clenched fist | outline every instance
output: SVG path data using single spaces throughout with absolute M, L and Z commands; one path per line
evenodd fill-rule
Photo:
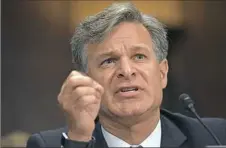
M 81 73 L 76 71 L 72 71 L 67 78 L 64 83 L 58 96 L 58 101 L 61 107 L 66 115 L 68 123 L 69 131 L 68 133 L 69 139 L 73 140 L 82 141 L 88 141 L 91 139 L 93 131 L 95 127 L 95 123 L 94 121 L 98 114 L 100 108 L 101 98 L 102 95 L 104 91 L 102 86 L 96 82 L 91 78 L 82 74 Z

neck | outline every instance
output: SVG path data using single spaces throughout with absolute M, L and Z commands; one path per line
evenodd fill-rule
M 153 111 L 150 113 L 146 113 L 138 117 L 134 117 L 134 116 L 125 118 L 117 117 L 115 118 L 99 114 L 99 119 L 101 124 L 105 129 L 106 130 L 115 136 L 121 139 L 130 144 L 138 145 L 139 144 L 143 142 L 154 130 L 158 123 L 160 119 L 160 111 L 159 109 L 155 111 L 151 110 Z

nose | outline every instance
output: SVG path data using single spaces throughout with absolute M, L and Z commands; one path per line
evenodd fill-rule
M 132 64 L 128 58 L 122 58 L 120 61 L 120 63 L 119 68 L 117 74 L 117 78 L 123 78 L 129 80 L 133 77 L 137 75 L 136 74 Z

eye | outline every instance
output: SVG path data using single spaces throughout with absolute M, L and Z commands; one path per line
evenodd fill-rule
M 142 54 L 136 54 L 134 58 L 136 60 L 142 60 L 146 58 L 146 56 Z
M 116 59 L 114 58 L 109 58 L 107 59 L 102 62 L 101 61 L 101 65 L 108 65 L 116 62 Z

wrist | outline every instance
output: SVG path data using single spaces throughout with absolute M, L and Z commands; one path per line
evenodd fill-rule
M 68 131 L 68 134 L 67 135 L 69 140 L 78 141 L 85 142 L 89 142 L 92 138 L 92 134 L 81 134 L 76 132 Z
M 95 137 L 92 137 L 91 140 L 87 141 L 88 142 L 84 141 L 80 141 L 74 140 L 69 139 L 69 137 L 67 133 L 62 133 L 61 142 L 61 148 L 70 148 L 75 147 L 73 148 L 78 147 L 85 148 L 89 148 L 93 147 L 94 144 L 96 140 L 95 141 Z

